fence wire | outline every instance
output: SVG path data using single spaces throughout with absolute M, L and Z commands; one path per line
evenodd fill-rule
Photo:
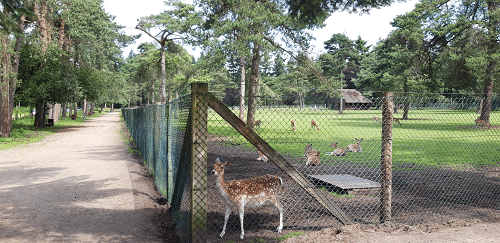
M 486 101 L 479 98 L 445 98 L 441 96 L 422 94 L 395 94 L 392 127 L 392 161 L 390 214 L 392 222 L 413 225 L 425 223 L 445 222 L 454 219 L 487 219 L 500 214 L 500 137 L 499 98 L 491 98 L 491 111 L 487 125 L 477 120 L 480 115 L 478 109 Z M 382 126 L 384 122 L 382 114 L 383 97 L 360 97 L 345 97 L 343 101 L 323 97 L 314 99 L 324 102 L 286 105 L 278 102 L 291 99 L 270 97 L 260 97 L 255 117 L 255 131 L 268 143 L 291 163 L 295 169 L 307 177 L 330 200 L 339 207 L 356 223 L 380 223 L 382 207 L 381 186 L 384 181 L 381 165 Z M 257 150 L 214 112 L 209 110 L 209 170 L 217 157 L 232 164 L 225 169 L 225 181 L 243 179 L 266 174 L 275 174 L 284 178 L 284 190 L 280 196 L 284 209 L 284 228 L 281 234 L 274 232 L 279 223 L 279 211 L 270 203 L 256 209 L 245 208 L 244 220 L 245 238 L 271 241 L 287 233 L 306 230 L 317 230 L 327 227 L 340 226 L 340 222 L 276 166 L 260 157 Z M 224 223 L 225 205 L 216 185 L 216 178 L 208 177 L 208 242 L 239 240 L 240 226 L 237 207 L 233 207 L 224 238 L 218 238 Z M 239 107 L 232 106 L 233 113 L 239 115 Z M 314 161 L 320 161 L 315 167 Z M 312 149 L 307 151 L 307 144 Z
M 184 140 L 188 134 L 190 125 L 189 120 L 189 112 L 191 105 L 191 95 L 187 95 L 174 100 L 167 104 L 159 105 L 153 105 L 130 109 L 122 109 L 122 115 L 139 153 L 144 163 L 154 177 L 156 186 L 162 195 L 166 198 L 168 203 L 172 206 L 175 223 L 181 239 L 185 242 L 189 241 L 190 228 L 189 221 L 189 215 L 190 209 L 186 205 L 186 200 L 189 201 L 190 183 L 190 158 L 188 146 L 189 141 Z
M 384 220 L 382 216 L 384 201 L 382 185 L 390 179 L 389 209 L 391 223 L 412 225 L 442 222 L 459 218 L 487 220 L 500 215 L 500 100 L 496 94 L 489 100 L 473 97 L 460 98 L 456 95 L 414 94 L 396 93 L 393 97 L 392 121 L 384 120 L 382 113 L 384 98 L 375 93 L 370 98 L 359 94 L 345 95 L 343 100 L 326 97 L 305 97 L 298 106 L 292 97 L 257 97 L 254 131 L 291 164 L 293 168 L 312 182 L 311 186 L 348 216 L 354 223 L 377 224 Z M 246 241 L 261 241 L 272 242 L 289 233 L 341 226 L 340 222 L 317 200 L 312 197 L 288 175 L 256 150 L 254 146 L 224 120 L 213 109 L 208 108 L 206 121 L 195 121 L 202 127 L 206 125 L 207 131 L 193 129 L 194 135 L 189 128 L 197 115 L 190 114 L 191 96 L 186 96 L 160 109 L 144 108 L 123 110 L 124 117 L 140 152 L 149 168 L 154 170 L 156 175 L 166 174 L 167 194 L 171 191 L 174 195 L 170 200 L 179 237 L 185 242 L 202 239 L 207 242 L 240 241 L 241 229 L 237 203 L 229 203 L 229 193 L 218 185 L 219 176 L 212 174 L 217 157 L 222 162 L 230 161 L 224 169 L 224 181 L 240 180 L 270 174 L 280 176 L 283 187 L 276 193 L 283 208 L 283 230 L 277 232 L 280 221 L 280 210 L 271 201 L 257 208 L 244 207 L 244 237 Z M 383 173 L 381 153 L 383 143 L 382 124 L 391 126 L 391 141 L 392 154 L 390 178 Z M 208 148 L 207 165 L 200 164 L 194 156 L 202 154 L 198 159 L 204 160 L 204 149 L 191 151 L 192 142 Z M 165 166 L 147 162 L 149 154 L 154 158 L 166 158 Z M 224 236 L 220 237 L 224 225 L 227 203 L 233 211 L 228 218 Z M 490 106 L 487 122 L 482 120 L 481 107 Z M 206 194 L 196 194 L 197 184 L 206 187 Z M 230 108 L 237 117 L 241 108 L 234 105 Z M 193 227 L 207 228 L 197 236 Z M 258 196 L 252 195 L 247 201 L 257 203 Z M 255 189 L 263 186 L 253 183 L 251 188 Z M 196 141 L 186 141 L 192 137 L 198 137 Z M 200 220 L 204 213 L 207 221 Z M 154 143 L 153 147 L 147 147 L 149 142 Z M 157 183 L 163 183 L 163 179 L 157 179 Z M 168 124 L 162 129 L 160 124 Z M 148 122 L 154 123 L 148 128 Z

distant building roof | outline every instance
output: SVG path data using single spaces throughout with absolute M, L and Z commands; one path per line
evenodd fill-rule
M 350 103 L 372 103 L 372 101 L 364 96 L 358 91 L 354 89 L 342 89 L 341 91 L 345 102 Z

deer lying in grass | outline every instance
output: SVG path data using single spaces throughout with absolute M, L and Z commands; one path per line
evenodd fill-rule
M 475 124 L 478 126 L 489 127 L 490 125 L 487 121 L 479 119 L 481 118 L 479 117 L 475 120 Z
M 293 132 L 294 131 L 296 131 L 296 126 L 297 124 L 295 120 L 291 120 L 291 124 Z
M 364 138 L 359 139 L 356 138 L 354 139 L 358 142 L 355 144 L 351 144 L 347 146 L 346 151 L 358 153 L 362 152 L 362 146 L 361 148 L 360 144 L 363 139 Z
M 341 156 L 345 156 L 346 154 L 346 153 L 345 149 L 342 148 L 337 146 L 337 142 L 330 144 L 330 147 L 335 147 L 335 150 L 332 152 L 327 152 L 326 155 Z
M 256 159 L 260 161 L 268 162 L 268 157 L 264 155 L 261 151 L 257 151 L 259 152 L 259 157 Z
M 69 117 L 73 120 L 75 120 L 77 116 L 74 114 L 73 114 Z
M 312 144 L 309 144 L 305 146 L 305 149 L 304 156 L 307 157 L 306 164 L 307 165 L 311 164 L 313 166 L 317 166 L 321 165 L 320 158 L 319 159 L 320 154 L 319 151 L 312 148 Z
M 216 185 L 226 206 L 225 217 L 222 233 L 221 232 L 220 237 L 224 236 L 228 219 L 231 213 L 233 207 L 237 207 L 239 212 L 241 231 L 240 238 L 244 239 L 244 230 L 243 223 L 245 206 L 253 208 L 260 206 L 269 201 L 278 209 L 280 216 L 280 223 L 277 229 L 278 233 L 280 233 L 283 227 L 283 207 L 279 200 L 278 193 L 283 192 L 283 182 L 281 177 L 268 174 L 242 180 L 224 181 L 224 171 L 225 167 L 229 166 L 230 162 L 221 163 L 219 158 L 217 158 L 212 173 L 217 177 L 216 181 Z
M 319 126 L 318 126 L 316 121 L 312 120 L 311 121 L 311 128 L 312 128 L 316 127 L 318 131 L 319 130 L 320 130 Z

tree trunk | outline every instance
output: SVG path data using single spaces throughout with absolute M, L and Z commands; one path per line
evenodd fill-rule
M 12 121 L 12 114 L 10 111 L 10 101 L 9 97 L 10 85 L 9 87 L 11 72 L 11 62 L 9 50 L 10 43 L 8 35 L 1 32 L 0 35 L 0 52 L 1 56 L 0 61 L 0 135 L 3 137 L 10 137 L 11 124 L 8 122 Z
M 46 106 L 47 108 L 48 119 L 53 119 L 53 111 L 55 104 L 49 103 L 48 102 Z
M 154 84 L 154 80 L 153 78 L 152 83 L 151 88 L 152 86 L 151 93 L 151 103 L 154 104 L 155 104 L 155 100 L 154 87 L 155 89 Z
M 66 119 L 68 106 L 67 103 L 64 103 L 62 113 L 62 119 Z
M 486 79 L 484 83 L 483 91 L 482 104 L 481 110 L 480 119 L 481 120 L 485 121 L 488 126 L 490 124 L 489 119 L 492 106 L 492 97 L 494 82 L 492 75 L 493 76 L 495 72 L 495 64 L 496 63 L 490 62 L 488 66 Z
M 495 67 L 497 63 L 492 60 L 494 55 L 497 55 L 498 46 L 497 39 L 497 29 L 500 22 L 498 18 L 498 14 L 493 14 L 498 12 L 498 3 L 495 1 L 487 1 L 489 16 L 489 20 L 487 24 L 487 29 L 489 34 L 488 51 L 489 64 L 488 64 L 486 72 L 486 76 L 483 88 L 483 94 L 482 101 L 483 101 L 481 109 L 480 120 L 485 121 L 487 126 L 491 125 L 489 119 L 492 106 L 492 96 L 494 84 L 495 74 Z
M 404 102 L 403 105 L 403 115 L 402 120 L 409 120 L 409 115 L 410 103 L 408 102 Z
M 87 102 L 85 97 L 83 101 L 82 114 L 83 112 L 83 117 L 88 116 L 87 109 Z
M 75 100 L 74 105 L 74 115 L 76 118 L 77 114 L 77 108 L 78 104 Z
M 45 103 L 43 100 L 42 102 L 38 102 L 36 105 L 36 111 L 35 116 L 34 127 L 41 128 L 45 127 L 46 120 L 45 107 Z
M 12 75 L 10 76 L 9 93 L 9 121 L 10 131 L 12 131 L 12 117 L 14 105 L 14 97 L 17 86 L 17 76 L 19 68 L 20 53 L 21 49 L 21 45 L 23 41 L 24 40 L 23 35 L 20 35 L 16 38 L 16 42 L 14 48 L 14 53 L 12 63 Z M 25 26 L 26 17 L 23 13 L 20 17 L 19 24 L 19 29 L 24 32 Z
M 240 103 L 239 116 L 240 120 L 244 121 L 245 102 L 245 76 L 246 72 L 245 65 L 245 57 L 241 57 L 240 60 L 241 77 L 240 92 Z
M 43 2 L 41 6 L 36 2 L 35 1 L 34 8 L 34 13 L 37 17 L 37 24 L 38 30 L 40 34 L 41 44 L 41 49 L 43 54 L 45 54 L 51 39 L 50 29 L 47 17 L 48 13 L 48 6 L 47 2 Z
M 259 75 L 260 55 L 260 46 L 256 43 L 254 43 L 253 53 L 251 67 L 250 84 L 248 98 L 248 106 L 247 121 L 247 125 L 249 129 L 254 130 L 254 126 L 256 107 L 256 100 L 255 98 L 257 89 Z
M 52 118 L 54 122 L 54 124 L 58 122 L 61 112 L 61 104 L 57 103 L 56 102 L 53 106 L 52 114 Z
M 161 104 L 165 104 L 167 100 L 166 89 L 166 78 L 165 59 L 165 41 L 163 40 L 164 41 L 160 43 L 161 47 L 161 83 L 159 93 L 160 94 L 159 96 L 160 102 Z M 169 94 L 168 100 L 170 101 L 170 96 Z
M 343 114 L 344 105 L 344 101 L 342 92 L 344 80 L 343 79 L 343 73 L 344 67 L 342 70 L 341 68 L 341 72 L 340 89 L 340 101 L 339 110 L 339 114 Z

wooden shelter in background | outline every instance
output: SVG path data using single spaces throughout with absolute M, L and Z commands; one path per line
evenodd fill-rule
M 369 99 L 364 96 L 358 91 L 354 89 L 342 89 L 341 92 L 342 93 L 343 105 L 344 106 L 343 110 L 367 110 L 371 107 L 373 102 Z M 332 109 L 335 110 L 339 110 L 340 104 L 340 98 L 336 98 L 334 99 L 333 100 Z

